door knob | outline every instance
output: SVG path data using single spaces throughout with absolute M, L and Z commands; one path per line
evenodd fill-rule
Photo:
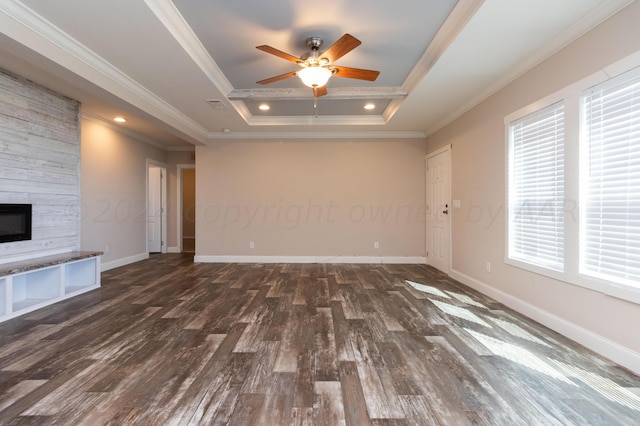
M 448 209 L 444 209 L 446 210 L 443 210 L 443 214 L 448 214 Z

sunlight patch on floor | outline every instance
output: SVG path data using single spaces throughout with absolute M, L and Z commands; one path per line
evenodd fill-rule
M 434 287 L 414 282 L 409 280 L 405 280 L 406 283 L 417 290 L 423 292 L 438 296 L 446 299 L 450 299 L 451 298 L 447 294 L 440 290 Z
M 509 343 L 500 340 L 466 328 L 464 329 L 494 354 L 528 368 L 544 374 L 555 379 L 560 380 L 571 385 L 576 386 L 573 382 L 537 356 L 528 350 L 519 346 Z
M 446 303 L 435 300 L 429 299 L 431 302 L 443 312 L 450 315 L 490 328 L 492 328 L 490 324 L 489 324 L 473 313 L 467 309 Z
M 552 359 L 548 359 L 563 369 L 569 376 L 578 378 L 583 382 L 608 399 L 640 412 L 640 397 L 633 392 L 621 386 L 609 379 L 601 376 L 564 363 Z
M 506 331 L 513 336 L 521 338 L 547 347 L 551 347 L 549 344 L 539 339 L 517 325 L 507 321 L 497 318 L 490 318 L 490 320 Z
M 451 291 L 447 291 L 447 293 L 463 303 L 477 307 L 485 309 L 489 308 L 472 298 L 464 294 L 456 293 Z

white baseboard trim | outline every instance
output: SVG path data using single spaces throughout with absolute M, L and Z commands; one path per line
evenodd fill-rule
M 179 247 L 175 246 L 176 247 L 167 247 L 167 253 L 180 253 L 180 251 Z
M 364 256 L 352 256 L 348 257 L 338 256 L 217 256 L 197 255 L 193 258 L 195 263 L 343 263 L 366 264 L 423 264 L 427 261 L 425 257 L 386 257 Z
M 119 267 L 143 260 L 149 259 L 149 253 L 142 253 L 124 258 L 117 259 L 109 262 L 105 262 L 101 264 L 101 270 L 102 272 Z
M 569 321 L 555 315 L 538 307 L 502 291 L 492 287 L 485 283 L 453 269 L 448 276 L 486 295 L 557 332 L 632 371 L 640 375 L 640 354 L 630 349 Z

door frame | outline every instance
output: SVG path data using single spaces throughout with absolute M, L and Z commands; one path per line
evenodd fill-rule
M 161 253 L 167 253 L 167 165 L 168 164 L 147 158 L 146 160 L 145 179 L 146 184 L 145 189 L 145 204 L 147 207 L 145 210 L 145 241 L 146 253 L 149 254 L 149 222 L 148 215 L 149 187 L 149 170 L 153 167 L 160 168 L 162 173 L 161 186 L 161 205 L 162 209 L 161 218 Z
M 195 164 L 177 164 L 177 206 L 176 210 L 177 230 L 178 251 L 182 254 L 183 248 L 183 232 L 182 219 L 183 197 L 182 185 L 183 183 L 183 170 L 188 169 L 195 169 Z
M 445 225 L 448 242 L 448 262 L 446 266 L 447 271 L 441 271 L 449 274 L 452 268 L 452 239 L 451 218 L 453 209 L 451 200 L 452 198 L 451 188 L 452 178 L 452 160 L 451 156 L 452 146 L 450 143 L 440 148 L 427 154 L 425 157 L 425 173 L 426 177 L 425 200 L 427 203 L 429 199 L 429 174 L 428 169 L 429 159 L 449 151 L 449 163 L 447 166 L 449 171 L 448 176 L 448 182 L 444 184 L 448 186 L 449 200 L 448 206 L 447 222 Z M 431 215 L 429 210 L 427 209 L 425 236 L 425 253 L 426 263 L 429 264 L 429 248 L 430 244 L 429 231 L 429 224 Z

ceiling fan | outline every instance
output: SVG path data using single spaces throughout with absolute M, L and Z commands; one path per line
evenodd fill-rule
M 312 88 L 314 97 L 323 96 L 327 94 L 326 84 L 331 76 L 357 79 L 371 81 L 375 81 L 380 72 L 378 71 L 346 67 L 334 65 L 337 60 L 361 44 L 361 41 L 349 34 L 345 34 L 325 51 L 320 53 L 320 49 L 323 43 L 323 39 L 319 37 L 310 37 L 306 39 L 306 45 L 311 50 L 298 58 L 267 45 L 256 46 L 259 50 L 269 53 L 296 64 L 302 68 L 299 70 L 258 81 L 257 84 L 268 84 L 292 77 L 298 76 L 305 85 Z

